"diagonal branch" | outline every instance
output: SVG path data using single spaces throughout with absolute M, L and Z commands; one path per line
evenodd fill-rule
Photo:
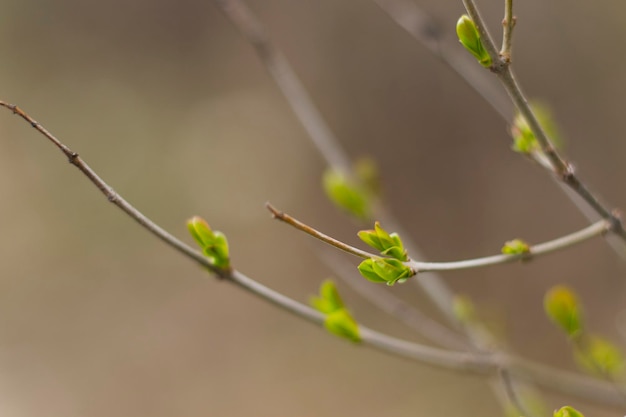
M 202 254 L 170 234 L 142 213 L 116 192 L 102 179 L 91 168 L 79 155 L 64 144 L 51 133 L 16 105 L 0 101 L 0 106 L 8 109 L 26 121 L 49 140 L 68 157 L 70 163 L 79 169 L 110 201 L 143 227 L 168 245 L 224 280 L 233 284 L 284 310 L 319 326 L 324 324 L 324 315 L 313 309 L 263 285 L 233 268 L 226 270 L 217 268 Z M 359 325 L 359 332 L 364 344 L 384 352 L 445 369 L 483 374 L 493 372 L 500 366 L 496 358 L 483 354 L 451 351 L 402 340 Z

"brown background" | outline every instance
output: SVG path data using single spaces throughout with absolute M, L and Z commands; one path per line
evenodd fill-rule
M 503 415 L 485 380 L 438 370 L 349 345 L 232 287 L 209 278 L 197 267 L 153 238 L 113 207 L 46 142 L 25 124 L 4 111 L 0 122 L 0 415 L 17 417 L 46 416 L 396 416 Z M 331 271 L 316 256 L 319 244 L 271 220 L 262 205 L 268 200 L 314 225 L 352 243 L 357 228 L 331 207 L 319 187 L 324 164 L 250 47 L 210 1 L 77 1 L 2 0 L 0 17 L 1 99 L 18 103 L 80 154 L 119 192 L 163 226 L 188 240 L 183 222 L 196 213 L 229 236 L 235 266 L 262 282 L 304 302 Z M 505 123 L 452 72 L 407 35 L 370 1 L 254 0 L 251 4 L 294 66 L 350 155 L 373 154 L 380 163 L 389 204 L 431 260 L 452 260 L 495 253 L 504 241 L 519 236 L 536 243 L 580 228 L 587 223 L 543 171 L 510 151 Z M 514 57 L 517 71 L 528 93 L 551 104 L 566 136 L 568 154 L 588 183 L 611 204 L 626 209 L 624 146 L 625 77 L 623 2 L 606 0 L 590 2 L 527 0 L 519 3 Z M 479 305 L 480 313 L 511 348 L 527 357 L 573 369 L 567 343 L 543 315 L 541 303 L 545 290 L 556 283 L 568 283 L 584 298 L 590 327 L 622 345 L 626 332 L 623 265 L 603 241 L 597 240 L 532 263 L 445 274 L 445 280 L 458 292 L 469 294 Z M 377 329 L 412 339 L 414 335 L 343 286 L 346 298 L 359 319 Z M 462 9 L 460 1 L 419 0 L 418 4 L 439 18 L 448 38 Z M 548 394 L 548 409 L 570 403 L 595 416 L 624 415 Z M 393 290 L 430 312 L 433 307 L 407 284 Z M 498 29 L 502 3 L 483 1 L 488 22 Z

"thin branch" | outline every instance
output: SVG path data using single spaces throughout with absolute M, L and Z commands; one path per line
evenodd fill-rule
M 459 261 L 447 262 L 419 262 L 413 261 L 406 264 L 410 266 L 417 272 L 460 270 L 489 266 L 513 262 L 519 260 L 528 260 L 576 245 L 591 239 L 595 237 L 602 236 L 610 231 L 611 227 L 609 222 L 605 220 L 601 220 L 581 230 L 553 240 L 531 246 L 528 253 L 516 254 L 501 254 L 480 258 Z
M 512 377 L 509 370 L 505 369 L 499 369 L 499 378 L 504 389 L 505 394 L 508 401 L 516 410 L 519 414 L 528 417 L 533 417 L 533 415 L 528 411 L 518 393 L 518 390 Z
M 320 115 L 300 80 L 295 73 L 282 53 L 269 42 L 268 37 L 262 25 L 245 5 L 239 1 L 223 0 L 213 0 L 231 20 L 252 45 L 288 102 L 292 110 L 314 143 L 329 160 L 331 165 L 345 175 L 349 174 L 351 165 L 348 158 L 342 152 L 330 128 Z
M 281 221 L 297 229 L 330 245 L 348 253 L 365 259 L 381 257 L 381 256 L 364 251 L 340 241 L 325 234 L 283 212 L 276 209 L 270 203 L 266 203 L 266 207 L 272 214 L 273 218 Z
M 513 14 L 513 0 L 505 0 L 505 12 L 503 22 L 503 36 L 502 47 L 500 53 L 501 58 L 507 62 L 511 62 L 512 39 L 514 26 L 515 28 L 516 19 Z
M 505 120 L 510 121 L 513 112 L 509 99 L 482 67 L 475 65 L 475 59 L 458 46 L 458 41 L 455 37 L 454 42 L 446 41 L 443 37 L 443 30 L 434 18 L 420 9 L 414 1 L 408 0 L 372 0 L 395 22 L 415 39 L 428 49 L 431 53 L 455 72 Z
M 68 158 L 69 162 L 77 168 L 106 196 L 107 200 L 118 207 L 143 227 L 160 239 L 184 255 L 190 258 L 220 276 L 224 272 L 211 265 L 203 254 L 193 249 L 178 239 L 149 219 L 118 194 L 107 184 L 81 159 L 79 155 L 64 144 L 51 133 L 21 109 L 17 106 L 0 100 L 0 106 L 8 109 L 26 121 L 34 128 L 47 138 Z
M 460 270 L 497 265 L 522 260 L 528 260 L 579 244 L 596 237 L 602 236 L 612 228 L 607 220 L 601 220 L 583 229 L 562 237 L 549 241 L 531 246 L 528 252 L 519 254 L 499 254 L 485 257 L 466 260 L 447 262 L 426 262 L 411 260 L 404 263 L 417 273 L 426 272 Z M 379 255 L 370 253 L 359 249 L 333 238 L 277 209 L 267 202 L 266 206 L 275 218 L 284 222 L 330 245 L 356 256 L 367 259 L 382 257 Z

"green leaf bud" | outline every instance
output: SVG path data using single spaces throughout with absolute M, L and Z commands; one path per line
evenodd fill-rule
M 490 67 L 492 63 L 491 58 L 485 49 L 476 25 L 470 17 L 466 15 L 462 15 L 458 20 L 456 28 L 458 38 L 463 45 L 479 62 L 483 67 Z
M 376 222 L 374 230 L 365 230 L 358 232 L 359 238 L 365 243 L 381 252 L 382 255 L 388 256 L 404 262 L 408 261 L 408 257 L 406 251 L 400 238 L 396 233 L 389 234 L 381 227 L 379 222 Z
M 358 269 L 361 275 L 367 279 L 373 282 L 378 283 L 385 283 L 387 282 L 374 271 L 373 265 L 375 260 L 371 258 L 363 261 L 359 264 Z
M 358 325 L 357 323 L 351 315 L 346 309 L 341 309 L 327 315 L 324 322 L 325 328 L 330 332 L 340 337 L 345 338 L 353 342 L 357 343 L 361 341 Z
M 555 286 L 546 293 L 544 300 L 544 308 L 548 316 L 555 324 L 563 329 L 569 337 L 573 339 L 579 336 L 583 329 L 583 321 L 582 308 L 575 293 L 565 286 Z
M 339 294 L 335 284 L 332 280 L 328 279 L 323 282 L 320 287 L 320 296 L 312 296 L 309 303 L 317 310 L 325 314 L 328 314 L 344 308 L 343 302 Z
M 584 417 L 584 415 L 580 412 L 570 406 L 565 406 L 554 412 L 553 417 Z
M 187 227 L 191 235 L 202 250 L 203 253 L 216 268 L 225 270 L 230 268 L 229 249 L 227 240 L 224 234 L 218 231 L 213 231 L 205 220 L 196 216 L 187 221 Z
M 361 157 L 354 163 L 354 171 L 355 175 L 368 193 L 375 197 L 379 197 L 382 193 L 382 189 L 379 171 L 376 163 L 372 158 L 366 157 Z
M 530 246 L 524 241 L 520 239 L 513 239 L 515 240 L 507 241 L 500 251 L 504 254 L 513 255 L 525 254 L 530 252 Z
M 370 214 L 370 199 L 365 191 L 348 180 L 344 174 L 336 170 L 330 169 L 325 172 L 323 178 L 323 183 L 324 189 L 329 199 L 337 206 L 352 215 L 360 219 L 364 220 L 368 218 Z
M 458 295 L 453 298 L 452 310 L 457 320 L 462 323 L 469 323 L 473 322 L 476 318 L 476 312 L 474 304 L 467 296 Z
M 513 138 L 513 144 L 512 149 L 517 152 L 527 154 L 540 151 L 540 147 L 525 118 L 518 113 L 515 117 L 511 129 L 511 134 Z M 549 107 L 541 103 L 534 102 L 530 104 L 539 123 L 542 127 L 554 146 L 561 148 L 564 144 L 556 122 Z
M 601 377 L 616 377 L 620 375 L 624 368 L 624 358 L 619 348 L 611 342 L 601 337 L 592 335 L 583 339 L 575 351 L 575 358 L 579 365 L 591 373 Z
M 313 308 L 319 311 L 325 315 L 324 326 L 331 333 L 354 342 L 359 342 L 361 340 L 357 323 L 345 307 L 336 287 L 335 283 L 331 280 L 326 280 L 321 284 L 319 295 L 311 297 L 310 302 Z
M 362 261 L 358 268 L 362 275 L 369 280 L 378 283 L 383 282 L 390 286 L 397 282 L 402 283 L 415 274 L 411 268 L 405 265 L 400 261 L 396 259 L 382 258 L 372 258 Z

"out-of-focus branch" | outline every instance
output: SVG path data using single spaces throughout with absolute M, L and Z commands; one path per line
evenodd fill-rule
M 508 121 L 512 120 L 512 107 L 506 95 L 483 69 L 475 64 L 475 60 L 463 50 L 459 48 L 457 39 L 449 40 L 445 39 L 444 32 L 440 27 L 435 18 L 420 9 L 413 0 L 373 0 L 384 12 L 410 35 L 424 46 L 436 57 L 451 68 L 458 75 L 500 115 L 503 119 Z
M 350 177 L 349 159 L 333 135 L 315 133 L 329 131 L 326 124 L 304 88 L 286 90 L 284 86 L 298 79 L 294 71 L 284 57 L 270 41 L 261 24 L 241 0 L 214 0 L 227 16 L 254 47 L 261 60 L 285 95 L 294 112 L 304 126 L 308 126 L 312 121 L 314 125 L 325 127 L 325 129 L 307 128 L 308 133 L 322 155 L 330 166 Z M 537 382 L 544 387 L 596 401 L 600 397 L 605 404 L 616 405 L 626 404 L 626 400 L 616 393 L 613 385 L 586 377 L 536 365 L 532 370 L 524 369 L 519 371 L 532 382 L 532 373 L 538 369 L 541 377 L 552 375 L 549 379 L 537 378 Z M 427 273 L 415 282 L 422 287 L 425 292 L 439 309 L 453 323 L 457 323 L 452 309 L 454 296 L 440 278 L 432 273 Z M 474 344 L 482 348 L 491 339 L 482 326 L 469 326 L 465 328 Z M 388 214 L 382 205 L 375 209 L 375 217 L 388 228 L 402 234 L 402 229 L 392 216 Z M 420 252 L 408 238 L 408 234 L 404 234 L 403 240 L 408 252 L 417 257 L 421 257 Z M 513 370 L 515 368 L 507 361 L 499 361 L 502 367 Z M 275 71 L 278 66 L 282 71 Z M 303 87 L 298 80 L 297 85 Z M 570 378 L 573 374 L 577 378 Z

